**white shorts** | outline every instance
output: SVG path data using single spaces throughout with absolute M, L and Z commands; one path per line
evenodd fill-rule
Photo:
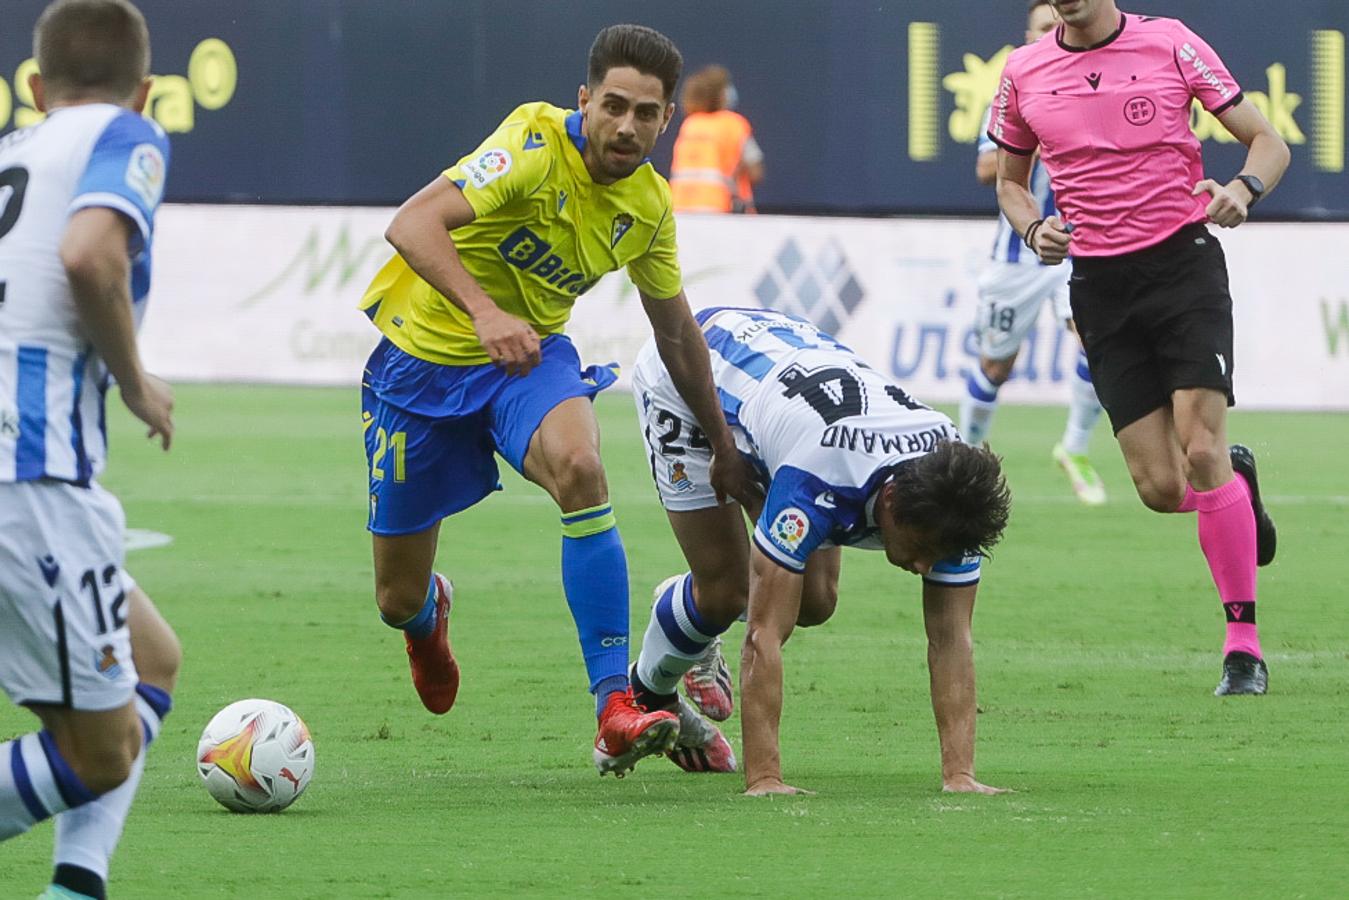
M 682 512 L 718 506 L 715 492 L 710 482 L 711 446 L 698 426 L 696 418 L 676 389 L 652 341 L 648 341 L 639 353 L 632 373 L 632 388 L 640 426 L 645 440 L 652 473 L 662 504 L 667 511 Z M 741 429 L 732 426 L 732 432 L 742 451 L 748 452 L 748 442 Z
M 98 711 L 121 707 L 131 700 L 138 678 L 132 659 L 129 630 L 127 626 L 128 598 L 136 583 L 123 571 L 125 517 L 119 501 L 102 487 L 81 488 L 55 481 L 0 483 L 0 686 L 15 703 L 51 704 L 81 710 Z
M 1043 301 L 1052 300 L 1055 317 L 1061 322 L 1071 319 L 1068 284 L 1072 265 L 1067 262 L 1057 266 L 1043 266 L 991 261 L 981 273 L 978 280 L 979 307 L 976 322 L 981 356 L 986 359 L 1005 360 L 1016 354 L 1038 318 Z

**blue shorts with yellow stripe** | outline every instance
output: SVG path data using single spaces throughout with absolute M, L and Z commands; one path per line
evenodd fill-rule
M 384 338 L 367 361 L 362 387 L 362 412 L 369 479 L 370 508 L 368 529 L 378 535 L 396 535 L 420 532 L 448 516 L 471 506 L 501 487 L 494 454 L 499 454 L 521 475 L 529 443 L 547 413 L 568 398 L 593 396 L 616 381 L 614 367 L 592 366 L 582 370 L 576 348 L 565 335 L 550 335 L 541 342 L 542 363 L 523 376 L 510 376 L 494 364 L 448 367 L 411 356 Z

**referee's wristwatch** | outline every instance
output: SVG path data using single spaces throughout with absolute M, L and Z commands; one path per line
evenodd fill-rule
M 1261 198 L 1265 192 L 1265 186 L 1261 179 L 1252 174 L 1239 174 L 1234 178 L 1243 184 L 1251 194 L 1251 199 L 1247 207 L 1253 207 Z

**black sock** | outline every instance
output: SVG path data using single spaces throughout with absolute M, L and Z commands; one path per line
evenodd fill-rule
M 63 863 L 56 866 L 52 880 L 52 884 L 100 900 L 106 900 L 106 886 L 104 880 L 92 871 L 78 866 Z
M 643 684 L 636 671 L 636 667 L 634 666 L 630 669 L 629 678 L 635 702 L 649 710 L 662 710 L 675 708 L 677 702 L 677 694 L 673 693 L 667 694 L 656 693 Z

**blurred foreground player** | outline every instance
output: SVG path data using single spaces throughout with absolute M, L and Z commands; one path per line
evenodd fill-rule
M 673 714 L 643 711 L 634 704 L 627 680 L 629 591 L 626 560 L 608 495 L 591 398 L 616 377 L 607 367 L 581 368 L 577 352 L 563 330 L 574 302 L 608 272 L 625 267 L 636 286 L 660 351 L 717 455 L 717 488 L 738 495 L 750 481 L 713 393 L 707 349 L 681 288 L 669 187 L 646 158 L 670 120 L 682 58 L 668 38 L 642 26 L 618 25 L 601 30 L 590 51 L 587 84 L 581 85 L 574 113 L 542 102 L 520 105 L 486 141 L 402 205 L 385 235 L 398 252 L 375 277 L 360 305 L 385 335 L 365 366 L 363 400 L 377 601 L 384 622 L 405 631 L 415 687 L 429 711 L 445 714 L 455 701 L 460 675 L 446 636 L 452 586 L 433 570 L 440 522 L 499 489 L 494 452 L 551 496 L 561 509 L 563 587 L 578 633 L 599 720 L 593 759 L 601 773 L 624 774 L 640 757 L 671 748 L 678 729 Z
M 1142 501 L 1155 512 L 1198 512 L 1198 534 L 1226 615 L 1227 630 L 1218 695 L 1266 693 L 1268 677 L 1255 622 L 1256 568 L 1274 559 L 1276 531 L 1261 502 L 1253 453 L 1242 445 L 1227 446 L 1227 407 L 1233 403 L 1233 319 L 1224 253 L 1205 221 L 1231 228 L 1245 222 L 1249 208 L 1279 181 L 1289 162 L 1289 149 L 1261 112 L 1248 101 L 1212 47 L 1176 19 L 1120 13 L 1113 0 L 1051 0 L 1063 23 L 1052 37 L 1014 51 L 1006 62 L 988 135 L 999 145 L 998 195 L 1002 210 L 1027 245 L 1049 265 L 1073 255 L 1070 301 L 1095 383 Z M 1204 177 L 1200 143 L 1190 128 L 1191 102 L 1196 99 L 1248 148 L 1245 165 L 1226 185 Z M 1028 189 L 1032 157 L 1038 146 L 1067 223 L 1040 211 Z
M 651 343 L 641 351 L 633 373 L 634 395 L 659 495 L 691 571 L 660 585 L 632 679 L 637 700 L 653 708 L 681 707 L 681 738 L 671 760 L 687 770 L 732 771 L 727 742 L 704 737 L 711 724 L 693 722 L 675 692 L 679 679 L 740 614 L 748 610 L 741 670 L 742 718 L 747 794 L 797 793 L 782 778 L 778 736 L 783 699 L 783 646 L 795 627 L 827 622 L 836 606 L 841 546 L 883 550 L 890 563 L 921 576 L 932 700 L 940 740 L 943 787 L 949 791 L 998 793 L 975 779 L 975 678 L 971 625 L 982 556 L 1000 539 L 1011 503 L 997 456 L 961 442 L 949 418 L 919 403 L 826 334 L 804 320 L 771 311 L 720 308 L 697 314 L 710 348 L 718 394 L 742 452 L 750 456 L 766 487 L 766 496 L 745 508 L 755 523 L 752 542 L 747 538 L 741 505 L 719 503 L 708 476 L 712 455 Z
M 1050 267 L 1023 246 L 1021 237 L 1000 214 L 991 255 L 978 279 L 979 304 L 976 319 L 980 357 L 978 366 L 970 369 L 960 407 L 960 431 L 967 441 L 978 446 L 988 438 L 1002 385 L 1009 379 L 1023 343 L 1035 325 L 1044 302 L 1049 300 L 1060 326 L 1074 332 L 1068 295 L 1069 266 Z M 1070 377 L 1068 416 L 1061 440 L 1051 450 L 1052 459 L 1064 470 L 1078 499 L 1090 506 L 1106 502 L 1105 487 L 1087 455 L 1091 434 L 1103 411 L 1093 387 L 1084 353 L 1080 349 Z M 1059 22 L 1047 0 L 1031 0 L 1024 41 L 1030 45 L 1054 30 Z M 1047 216 L 1055 213 L 1054 197 L 1044 165 L 1035 160 L 1029 184 L 1039 209 Z M 982 184 L 995 184 L 998 146 L 985 135 L 979 142 L 975 175 Z M 990 106 L 981 130 L 986 132 L 992 111 Z
M 0 841 L 21 834 L 43 819 L 56 817 L 54 880 L 43 897 L 104 897 L 110 861 L 143 772 L 145 752 L 169 709 L 180 658 L 178 639 L 124 569 L 124 515 L 119 502 L 96 482 L 109 450 L 102 422 L 109 376 L 116 379 L 125 404 L 167 451 L 173 432 L 171 390 L 141 366 L 135 334 L 148 294 L 154 216 L 162 196 L 169 146 L 160 128 L 141 116 L 150 89 L 148 32 L 141 14 L 126 0 L 61 0 L 45 9 L 34 30 L 34 51 L 41 73 L 30 80 L 36 107 L 48 114 L 43 122 L 0 139 L 0 684 L 11 699 L 36 713 L 43 729 L 0 744 Z

